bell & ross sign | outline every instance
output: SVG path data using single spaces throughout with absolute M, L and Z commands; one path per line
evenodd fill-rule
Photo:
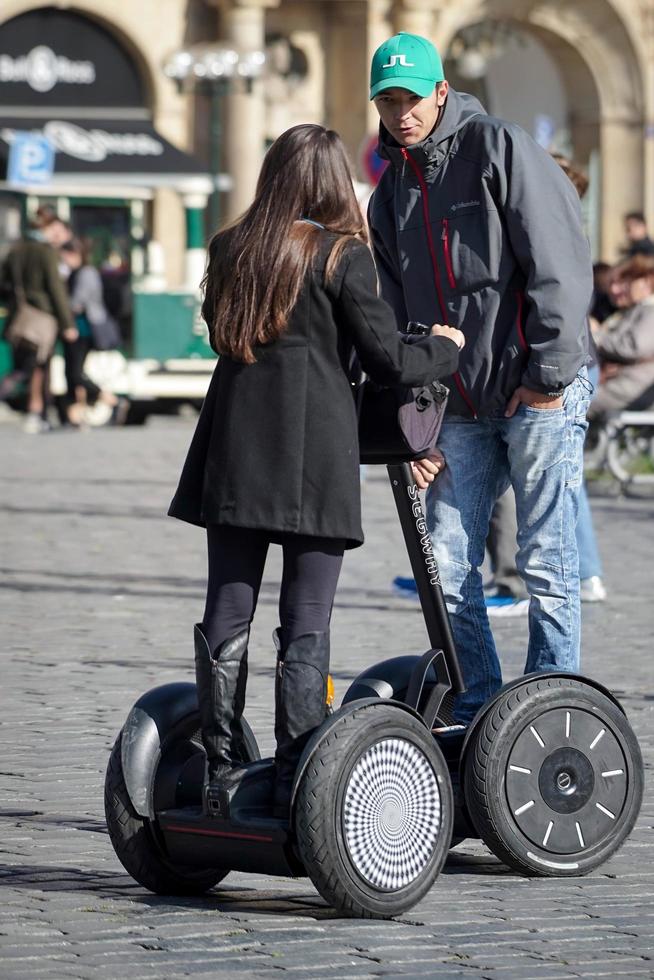
M 45 113 L 47 109 L 100 109 L 147 108 L 147 94 L 137 65 L 115 35 L 93 20 L 76 11 L 51 7 L 39 8 L 2 21 L 3 4 L 0 0 L 0 106 L 35 109 Z
M 37 45 L 24 56 L 14 57 L 0 51 L 0 82 L 26 82 L 33 91 L 43 93 L 51 91 L 57 84 L 84 85 L 94 84 L 96 78 L 95 65 L 90 60 L 74 61 L 64 56 L 56 54 L 52 49 L 44 45 Z
M 39 148 L 47 146 L 55 154 L 54 180 L 76 174 L 99 177 L 137 175 L 140 182 L 145 175 L 204 174 L 206 168 L 168 142 L 153 126 L 149 92 L 137 62 L 112 30 L 66 5 L 40 7 L 2 21 L 4 3 L 0 0 L 0 182 L 10 158 L 22 185 L 37 183 L 34 177 Z

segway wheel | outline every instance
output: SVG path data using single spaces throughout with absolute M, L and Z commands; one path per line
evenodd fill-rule
M 633 828 L 640 809 L 643 790 L 643 767 L 639 746 L 625 715 L 612 699 L 594 687 L 573 678 L 543 676 L 508 690 L 489 710 L 472 735 L 464 760 L 464 793 L 470 817 L 482 840 L 503 862 L 524 875 L 561 877 L 585 875 L 598 867 L 616 852 Z
M 409 910 L 428 892 L 440 872 L 450 845 L 453 809 L 451 785 L 446 763 L 430 732 L 417 718 L 393 704 L 378 702 L 354 708 L 329 729 L 316 748 L 300 780 L 294 813 L 298 847 L 307 873 L 324 899 L 344 916 L 388 919 Z
M 200 870 L 176 866 L 168 860 L 160 843 L 156 822 L 141 816 L 136 812 L 130 800 L 123 776 L 121 754 L 122 732 L 115 742 L 108 766 L 105 783 L 105 813 L 110 838 L 116 854 L 126 871 L 140 884 L 152 892 L 167 895 L 188 895 L 201 894 L 213 887 L 228 874 L 230 870 Z

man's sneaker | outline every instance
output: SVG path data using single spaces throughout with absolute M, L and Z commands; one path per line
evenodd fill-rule
M 392 585 L 393 590 L 396 594 L 406 598 L 418 598 L 417 586 L 414 577 L 406 577 L 398 576 L 393 579 Z
M 495 595 L 487 597 L 485 601 L 486 606 L 489 617 L 516 617 L 528 614 L 530 599 L 520 599 L 510 596 Z
M 607 596 L 607 592 L 602 580 L 599 576 L 593 576 L 580 581 L 580 598 L 582 602 L 602 602 L 606 600 Z

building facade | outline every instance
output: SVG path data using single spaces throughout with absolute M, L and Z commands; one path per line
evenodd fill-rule
M 494 114 L 518 121 L 545 145 L 565 152 L 588 169 L 592 183 L 587 218 L 595 256 L 614 261 L 623 238 L 622 217 L 625 211 L 643 209 L 654 228 L 654 0 L 140 0 L 86 0 L 47 4 L 18 0 L 3 0 L 0 12 L 0 131 L 43 114 L 32 97 L 17 104 L 7 100 L 7 89 L 18 91 L 21 72 L 33 47 L 48 47 L 57 56 L 55 40 L 44 37 L 24 50 L 1 48 L 20 15 L 48 10 L 76 16 L 117 51 L 116 90 L 130 77 L 133 90 L 119 106 L 111 105 L 111 85 L 99 103 L 83 79 L 83 62 L 93 62 L 92 52 L 54 62 L 62 74 L 49 97 L 49 109 L 82 127 L 85 116 L 108 131 L 119 121 L 111 109 L 163 146 L 158 158 L 142 153 L 140 169 L 123 163 L 108 180 L 87 183 L 93 200 L 129 200 L 132 239 L 140 228 L 161 247 L 151 255 L 165 255 L 165 268 L 158 269 L 168 286 L 194 288 L 201 273 L 202 249 L 211 227 L 203 216 L 215 171 L 222 172 L 221 219 L 234 217 L 249 205 L 265 146 L 287 127 L 303 120 L 327 123 L 343 135 L 359 180 L 374 180 L 377 162 L 372 151 L 378 122 L 367 97 L 368 64 L 373 50 L 387 36 L 401 29 L 428 35 L 445 55 L 448 76 L 456 87 L 479 94 Z M 200 73 L 184 85 L 165 74 L 164 67 L 172 52 L 200 52 L 220 41 L 243 53 L 264 50 L 267 57 L 263 75 L 214 85 Z M 66 211 L 66 201 L 81 194 L 59 176 L 51 185 L 31 192 L 32 204 L 44 196 Z M 190 154 L 186 164 L 173 154 L 180 150 Z M 167 170 L 156 170 L 165 156 Z M 135 272 L 148 273 L 145 261 Z M 0 195 L 9 189 L 0 179 Z
M 477 93 L 492 113 L 518 122 L 546 147 L 566 153 L 586 168 L 592 182 L 586 207 L 588 227 L 595 257 L 616 260 L 623 240 L 623 213 L 642 209 L 654 228 L 654 0 L 385 0 L 313 2 L 282 0 L 268 5 L 265 14 L 266 24 L 305 50 L 312 72 L 315 106 L 323 111 L 322 118 L 342 132 L 361 176 L 365 150 L 377 127 L 376 111 L 367 101 L 367 68 L 372 52 L 384 38 L 405 29 L 430 37 L 445 57 L 446 73 L 455 87 Z

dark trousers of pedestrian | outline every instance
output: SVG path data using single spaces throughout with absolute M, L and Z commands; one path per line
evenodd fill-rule
M 100 394 L 100 389 L 84 372 L 84 366 L 86 358 L 92 346 L 91 337 L 80 336 L 75 341 L 64 343 L 65 370 L 68 398 L 71 402 L 76 400 L 76 391 L 79 387 L 85 389 L 88 402 L 94 402 Z
M 32 377 L 37 367 L 42 369 L 41 393 L 42 403 L 41 416 L 46 420 L 50 397 L 50 357 L 42 364 L 38 363 L 36 349 L 29 343 L 19 343 L 12 351 L 13 367 L 11 372 L 4 376 L 0 382 L 0 401 L 10 400 L 23 387 L 29 390 Z

